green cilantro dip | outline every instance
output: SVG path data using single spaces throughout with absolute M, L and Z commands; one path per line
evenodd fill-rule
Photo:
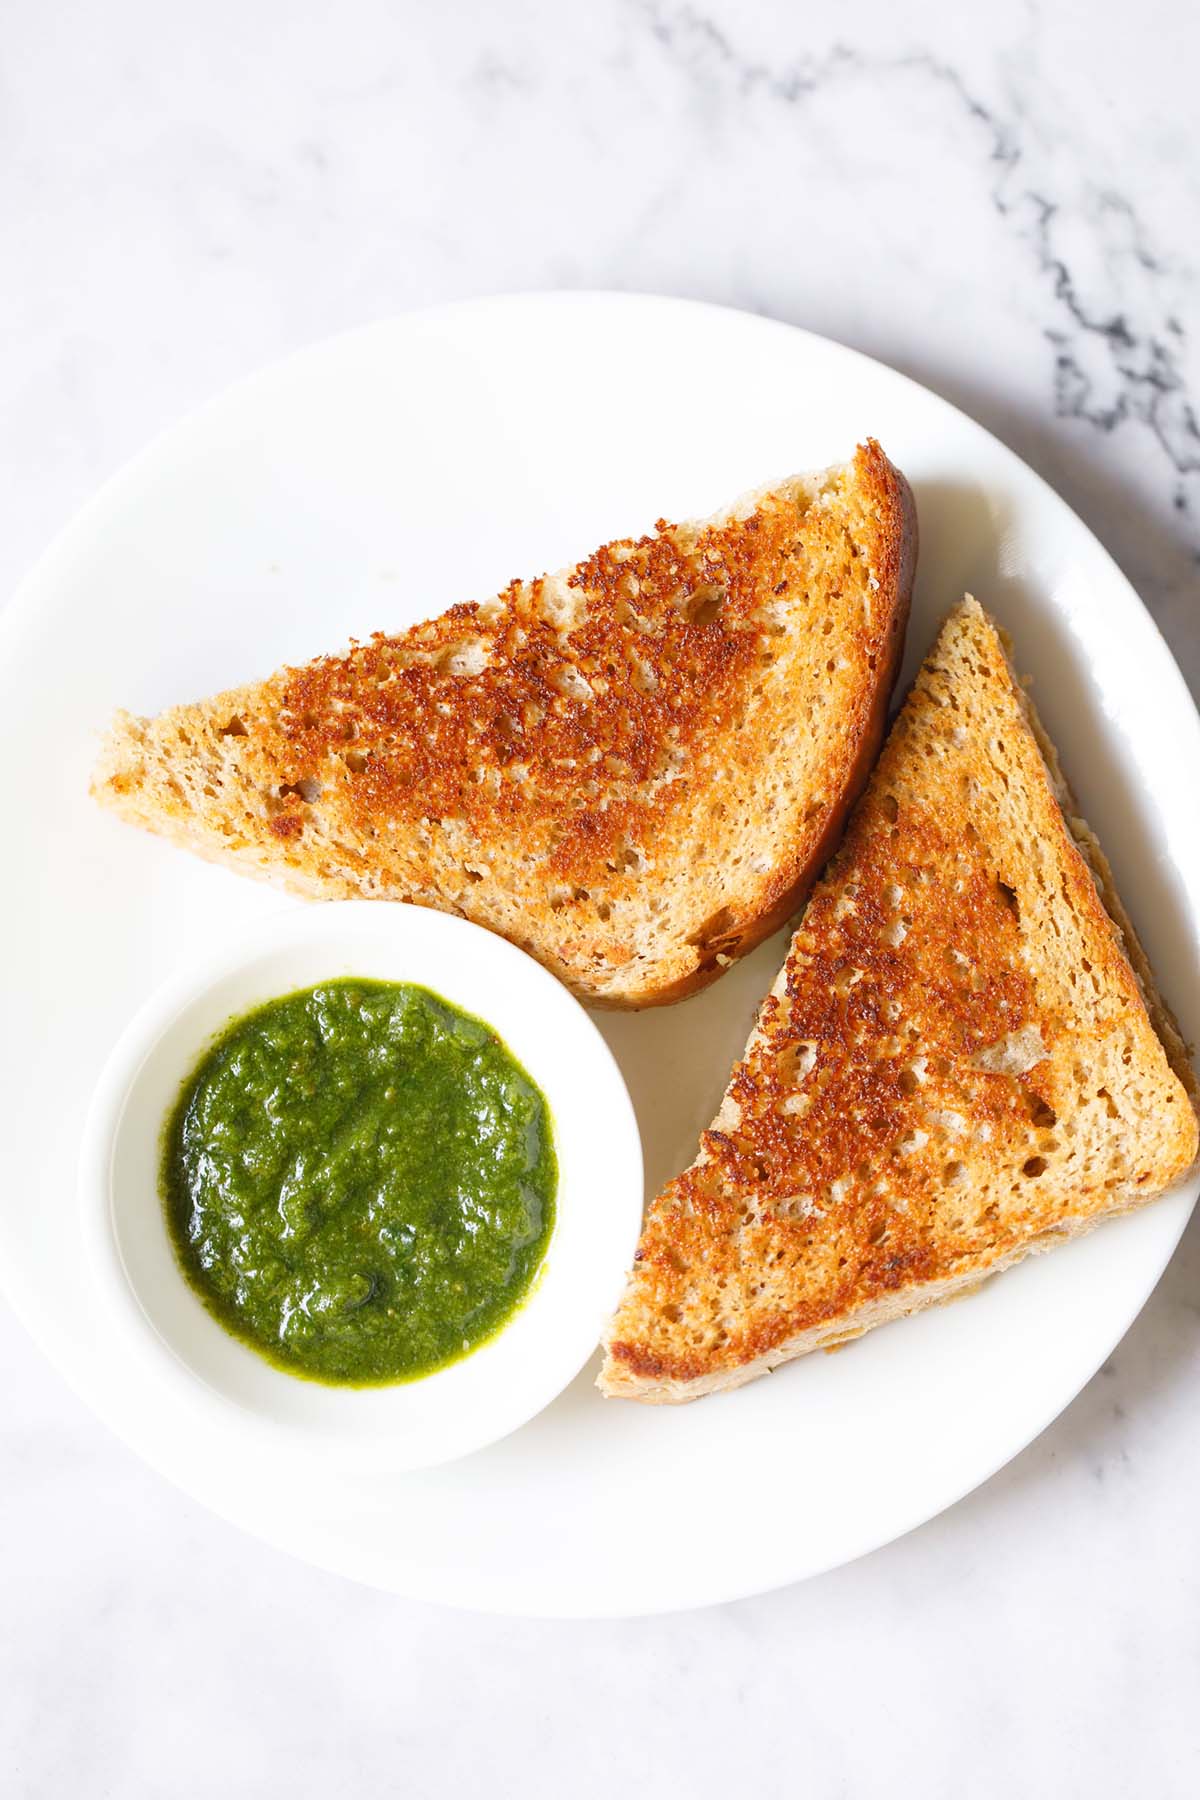
M 502 1329 L 531 1289 L 553 1230 L 557 1173 L 550 1114 L 545 1098 L 492 1029 L 420 986 L 336 979 L 273 1001 L 232 1022 L 214 1041 L 186 1082 L 164 1128 L 160 1184 L 170 1234 L 184 1274 L 207 1308 L 229 1331 L 290 1373 L 330 1383 L 364 1385 L 415 1379 L 457 1360 Z

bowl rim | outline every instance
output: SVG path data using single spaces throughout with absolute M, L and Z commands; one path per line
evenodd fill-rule
M 507 1436 L 546 1408 L 590 1361 L 633 1259 L 643 1208 L 643 1151 L 632 1100 L 612 1051 L 580 1002 L 534 959 L 500 936 L 457 916 L 404 903 L 346 899 L 263 914 L 172 974 L 132 1016 L 111 1050 L 92 1093 L 81 1142 L 78 1181 L 85 1254 L 105 1323 L 179 1406 L 220 1411 L 225 1429 L 270 1445 L 282 1457 L 340 1454 L 363 1464 L 410 1471 L 454 1460 Z M 543 1092 L 550 1107 L 558 1169 L 554 1228 L 531 1289 L 499 1330 L 457 1361 L 410 1381 L 357 1387 L 315 1381 L 278 1368 L 218 1323 L 186 1280 L 167 1231 L 157 1180 L 160 1133 L 169 1106 L 206 1047 L 225 1025 L 269 998 L 354 974 L 366 979 L 413 981 L 489 1024 Z

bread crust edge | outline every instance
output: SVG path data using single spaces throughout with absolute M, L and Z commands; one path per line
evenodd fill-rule
M 766 905 L 739 930 L 737 961 L 795 918 L 841 839 L 849 814 L 864 790 L 883 744 L 893 692 L 903 657 L 919 545 L 916 503 L 910 485 L 902 472 L 880 451 L 899 528 L 888 537 L 889 565 L 895 570 L 890 584 L 887 649 L 860 728 L 847 780 L 818 840 L 804 858 L 774 872 L 765 891 Z M 604 1011 L 637 1011 L 676 1003 L 704 990 L 724 973 L 723 965 L 699 966 L 666 985 L 625 998 L 598 996 L 577 988 L 572 990 L 591 1006 Z
M 1165 1189 L 1148 1196 L 1131 1190 L 1123 1202 L 1101 1214 L 1073 1220 L 1020 1245 L 985 1268 L 975 1268 L 909 1289 L 901 1295 L 881 1297 L 843 1316 L 822 1322 L 747 1363 L 688 1380 L 640 1377 L 610 1357 L 595 1383 L 605 1397 L 629 1399 L 648 1405 L 684 1404 L 712 1393 L 735 1390 L 791 1361 L 820 1350 L 830 1353 L 876 1328 L 939 1305 L 969 1297 L 996 1276 L 1032 1255 L 1042 1254 L 1085 1235 L 1098 1226 L 1137 1210 L 1179 1189 L 1194 1172 L 1194 1167 L 1185 1171 Z

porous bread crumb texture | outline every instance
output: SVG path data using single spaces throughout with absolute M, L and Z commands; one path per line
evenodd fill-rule
M 897 721 L 837 856 L 817 888 L 697 1161 L 653 1203 L 625 1297 L 610 1330 L 600 1385 L 610 1394 L 667 1402 L 738 1384 L 808 1350 L 834 1346 L 877 1324 L 975 1288 L 983 1277 L 1156 1196 L 1188 1172 L 1198 1153 L 1194 1087 L 1182 1044 L 1130 933 L 1139 978 L 1055 796 L 1068 791 L 1039 748 L 1039 731 L 991 622 L 971 599 L 951 614 Z M 1080 825 L 1090 860 L 1112 880 L 1090 834 Z
M 512 585 L 491 603 L 460 605 L 433 621 L 148 720 L 118 714 L 92 783 L 96 797 L 125 817 L 201 854 L 313 898 L 363 897 L 417 902 L 462 915 L 520 943 L 584 998 L 634 1006 L 676 998 L 707 982 L 795 911 L 875 756 L 903 639 L 915 557 L 915 516 L 907 486 L 873 442 L 847 466 L 757 492 L 708 523 L 660 527 L 654 536 L 609 544 L 571 572 Z

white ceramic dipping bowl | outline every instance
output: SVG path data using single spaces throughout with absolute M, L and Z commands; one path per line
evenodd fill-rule
M 596 1346 L 635 1250 L 642 1209 L 642 1157 L 634 1111 L 617 1064 L 584 1009 L 555 978 L 505 940 L 457 918 L 400 903 L 342 902 L 301 907 L 264 921 L 204 964 L 170 980 L 140 1011 L 114 1049 L 93 1096 L 80 1155 L 83 1222 L 106 1323 L 160 1363 L 158 1378 L 180 1383 L 180 1400 L 197 1404 L 197 1384 L 296 1448 L 325 1450 L 398 1468 L 424 1467 L 465 1454 L 508 1434 L 539 1412 L 576 1376 Z M 417 1380 L 367 1388 L 335 1387 L 292 1376 L 267 1362 L 217 1323 L 185 1280 L 168 1237 L 158 1187 L 161 1130 L 183 1083 L 212 1039 L 231 1019 L 273 998 L 341 976 L 420 984 L 492 1026 L 545 1095 L 552 1114 L 559 1173 L 555 1223 L 541 1271 L 523 1304 L 498 1334 L 452 1365 Z

